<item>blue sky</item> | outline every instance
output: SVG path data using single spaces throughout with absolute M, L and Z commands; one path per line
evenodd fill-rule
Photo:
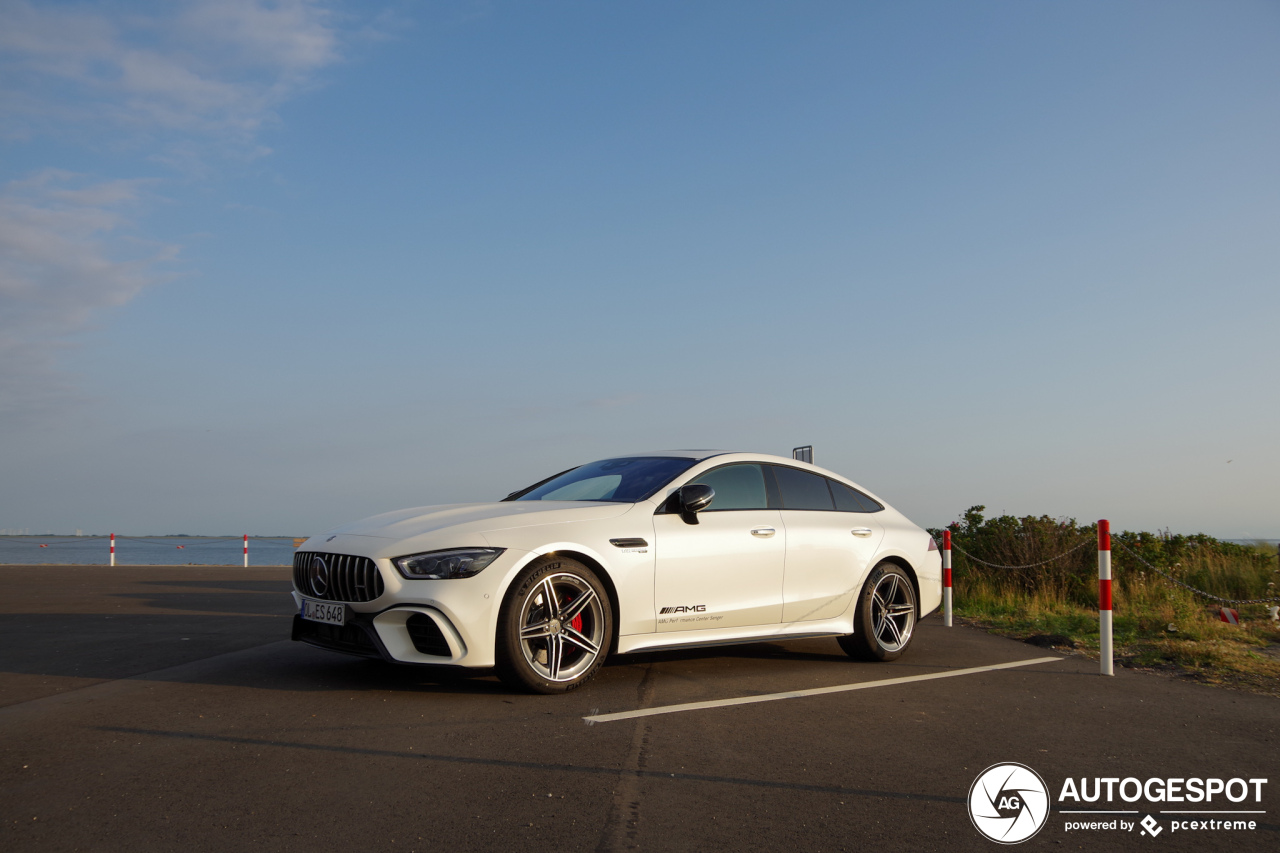
M 601 456 L 666 447 L 716 447 L 781 453 L 811 442 L 818 462 L 863 484 L 924 525 L 946 524 L 970 506 L 1236 537 L 1280 537 L 1280 325 L 1280 8 L 1272 3 L 342 3 L 206 0 L 178 3 L 0 3 L 0 529 L 307 535 L 346 520 L 404 506 L 495 498 L 555 471 Z

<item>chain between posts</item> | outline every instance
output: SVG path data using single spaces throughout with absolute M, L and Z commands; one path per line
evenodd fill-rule
M 1069 556 L 1087 545 L 1095 541 L 1093 536 L 1087 537 L 1067 551 L 1043 561 L 1026 565 L 1016 566 L 1001 565 L 988 562 L 977 558 L 955 544 L 955 540 L 953 535 L 952 540 L 952 547 L 963 554 L 969 559 L 991 568 L 1013 570 L 1032 568 L 1046 565 Z
M 1191 586 L 1153 565 L 1130 548 L 1120 539 L 1112 538 L 1113 545 L 1118 546 L 1147 568 L 1174 584 L 1203 597 L 1226 604 L 1263 604 L 1280 602 L 1280 597 L 1256 599 L 1231 599 L 1215 595 Z M 1032 568 L 1046 565 L 1066 557 L 1094 541 L 1093 537 L 1086 538 L 1069 550 L 1048 559 L 1032 564 L 1017 566 L 1000 565 L 979 559 L 960 547 L 952 536 L 951 546 L 971 560 L 991 568 L 1013 570 Z
M 1245 600 L 1224 598 L 1193 587 L 1167 573 L 1148 562 L 1118 539 L 1113 539 L 1113 543 L 1118 545 L 1127 553 L 1149 569 L 1174 584 L 1203 597 L 1226 604 L 1262 604 L 1276 602 L 1280 602 L 1280 598 L 1249 599 Z

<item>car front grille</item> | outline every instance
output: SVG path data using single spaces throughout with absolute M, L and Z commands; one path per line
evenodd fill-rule
M 295 552 L 293 564 L 294 587 L 302 594 L 329 601 L 366 602 L 377 599 L 384 593 L 384 582 L 376 564 L 368 558 L 346 555 L 311 552 Z

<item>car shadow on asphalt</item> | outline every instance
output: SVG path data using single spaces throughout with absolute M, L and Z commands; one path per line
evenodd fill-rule
M 379 660 L 359 658 L 315 650 L 320 654 L 327 654 L 328 658 L 311 660 L 306 667 L 295 669 L 298 679 L 279 688 L 288 690 L 353 691 L 367 692 L 386 691 L 394 692 L 501 695 L 517 693 L 498 680 L 492 670 L 463 670 L 459 668 L 432 667 L 394 664 Z
M 289 641 L 291 610 L 287 613 L 231 613 L 0 614 L 0 688 L 6 673 L 22 676 L 103 680 L 134 678 L 292 692 L 341 691 L 376 691 L 526 695 L 499 682 L 491 670 L 467 670 L 406 665 L 350 656 Z M 662 667 L 665 676 L 679 680 L 733 669 L 757 679 L 796 675 L 798 666 L 844 681 L 892 671 L 888 666 L 859 664 L 821 641 L 760 643 L 615 656 L 607 660 L 597 684 L 629 679 L 628 668 Z M 897 662 L 891 668 L 932 666 L 926 660 L 917 664 Z M 198 605 L 204 608 L 220 606 L 206 594 Z M 257 593 L 232 593 L 240 596 L 257 597 Z M 692 667 L 695 674 L 675 671 Z M 246 657 L 222 657 L 239 653 Z
M 218 579 L 216 580 L 151 580 L 139 582 L 138 586 L 170 587 L 206 590 L 221 590 L 243 592 L 278 594 L 286 601 L 292 600 L 289 594 L 293 588 L 289 580 L 260 580 Z
M 109 595 L 110 599 L 136 602 L 135 606 L 161 610 L 207 613 L 291 615 L 294 610 L 293 598 L 288 594 L 291 587 L 289 581 L 225 579 L 213 580 L 143 581 L 135 586 L 147 588 L 142 591 L 116 592 Z
M 393 664 L 336 653 L 290 642 L 290 618 L 263 614 L 188 615 L 132 614 L 0 614 L 0 705 L 85 686 L 87 682 L 133 679 L 289 692 L 371 691 L 510 693 L 491 673 Z

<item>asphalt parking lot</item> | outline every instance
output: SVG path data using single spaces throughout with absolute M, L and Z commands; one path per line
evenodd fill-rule
M 891 664 L 853 663 L 828 639 L 615 658 L 590 685 L 561 698 L 512 693 L 490 676 L 459 678 L 337 655 L 288 641 L 292 609 L 288 568 L 186 567 L 0 566 L 0 847 L 7 851 L 100 850 L 721 850 L 994 850 L 969 822 L 965 799 L 978 772 L 999 761 L 1030 765 L 1056 790 L 1065 777 L 1267 777 L 1261 803 L 1231 806 L 1256 811 L 1257 829 L 1213 837 L 1191 831 L 1067 833 L 1057 813 L 1026 847 L 1099 850 L 1276 849 L 1280 842 L 1277 700 L 1124 669 L 1103 679 L 1093 663 L 926 618 L 909 655 Z M 1045 663 L 819 695 L 596 722 L 584 719 L 644 709 L 941 673 L 1047 657 Z

